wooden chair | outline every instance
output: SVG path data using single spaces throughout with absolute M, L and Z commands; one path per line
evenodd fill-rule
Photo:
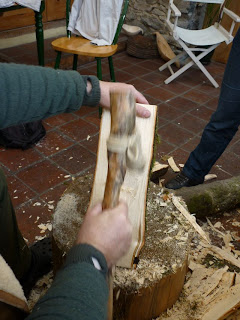
M 117 44 L 118 38 L 122 28 L 125 18 L 128 7 L 129 0 L 124 0 L 122 10 L 119 21 L 118 25 L 112 45 L 106 46 L 98 46 L 91 44 L 90 40 L 87 39 L 80 36 L 75 36 L 71 37 L 71 32 L 67 30 L 67 37 L 58 38 L 52 42 L 52 47 L 57 51 L 57 55 L 55 65 L 55 69 L 59 68 L 61 57 L 62 52 L 72 53 L 74 55 L 73 62 L 73 70 L 76 70 L 77 68 L 78 55 L 94 57 L 97 62 L 97 76 L 101 81 L 102 77 L 102 71 L 101 62 L 102 58 L 107 57 L 109 65 L 111 81 L 115 82 L 115 77 L 112 56 L 116 53 L 118 45 Z M 70 6 L 70 0 L 66 0 L 66 21 L 67 27 L 69 22 Z
M 169 83 L 192 66 L 196 64 L 205 75 L 216 88 L 220 86 L 218 84 L 202 64 L 200 60 L 213 50 L 224 41 L 227 44 L 231 43 L 233 39 L 232 33 L 236 22 L 240 22 L 240 17 L 228 9 L 224 7 L 225 0 L 191 0 L 190 2 L 213 3 L 221 5 L 219 21 L 207 28 L 199 30 L 190 30 L 178 27 L 178 18 L 182 14 L 174 4 L 173 0 L 169 0 L 169 4 L 167 16 L 167 20 L 166 21 L 171 33 L 176 41 L 180 44 L 184 51 L 159 68 L 160 72 L 161 71 L 167 68 L 171 71 L 171 76 L 165 80 L 166 85 Z M 176 72 L 170 66 L 184 56 L 190 57 L 190 61 Z M 228 15 L 232 20 L 232 24 L 228 32 L 221 24 L 223 14 Z M 174 18 L 174 24 L 170 21 L 173 12 Z M 184 0 L 185 2 L 190 0 Z

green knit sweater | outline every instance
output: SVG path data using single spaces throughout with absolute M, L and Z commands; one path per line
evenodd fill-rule
M 99 103 L 100 97 L 100 93 L 99 82 L 97 78 L 93 76 L 81 76 L 77 71 L 65 71 L 33 66 L 0 63 L 0 129 L 21 123 L 24 123 L 42 119 L 65 112 L 72 112 L 78 110 L 82 105 L 95 106 Z M 93 87 L 89 95 L 86 93 L 86 83 L 88 79 L 91 82 Z
M 104 256 L 97 250 L 93 247 L 85 244 L 81 244 L 72 248 L 69 253 L 64 266 L 61 271 L 57 274 L 55 279 L 51 287 L 43 298 L 38 301 L 33 310 L 32 314 L 25 320 L 105 320 L 107 316 L 108 287 L 106 282 L 107 266 Z M 92 257 L 97 258 L 102 270 L 98 270 L 93 264 Z
M 100 93 L 99 82 L 97 78 L 92 76 L 81 76 L 77 71 L 63 71 L 40 67 L 11 64 L 0 64 L 0 129 L 21 123 L 42 119 L 65 112 L 72 112 L 78 110 L 81 105 L 95 106 L 99 103 L 100 97 Z M 89 319 L 88 320 L 106 319 L 107 309 L 108 289 L 106 280 L 107 270 L 107 264 L 103 255 L 93 247 L 86 244 L 74 246 L 69 253 L 66 262 L 61 271 L 57 274 L 52 286 L 47 293 L 36 305 L 32 313 L 26 320 L 56 320 L 60 319 L 69 320 Z M 87 80 L 92 83 L 92 91 L 87 95 L 86 88 Z M 99 270 L 94 266 L 92 258 L 96 258 L 102 268 Z

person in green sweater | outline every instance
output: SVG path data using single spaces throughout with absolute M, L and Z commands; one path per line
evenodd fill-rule
M 107 271 L 128 249 L 131 239 L 131 227 L 127 215 L 127 205 L 122 202 L 115 208 L 103 211 L 100 203 L 87 212 L 84 222 L 79 232 L 75 245 L 70 251 L 62 269 L 57 275 L 52 286 L 48 292 L 36 305 L 32 313 L 27 319 L 106 319 L 108 292 L 106 280 Z M 64 71 L 41 67 L 0 63 L 0 129 L 32 121 L 39 120 L 62 113 L 73 112 L 79 109 L 82 105 L 110 107 L 110 90 L 116 89 L 121 90 L 132 90 L 137 103 L 148 104 L 144 96 L 132 86 L 122 83 L 114 83 L 99 81 L 95 76 L 81 76 L 77 71 Z M 2 169 L 0 171 L 0 253 L 11 268 L 19 281 L 28 292 L 40 276 L 49 271 L 51 266 L 49 254 L 37 252 L 48 244 L 38 242 L 29 249 L 18 228 L 13 206 L 9 195 L 6 180 Z M 137 115 L 144 118 L 150 117 L 150 113 L 147 109 L 137 104 Z

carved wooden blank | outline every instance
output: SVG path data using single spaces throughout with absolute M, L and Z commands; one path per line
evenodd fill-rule
M 143 154 L 145 157 L 145 165 L 143 169 L 139 170 L 127 169 L 124 182 L 120 194 L 120 198 L 126 201 L 129 208 L 129 218 L 133 226 L 133 237 L 131 246 L 127 254 L 118 262 L 117 266 L 131 268 L 133 265 L 134 258 L 138 256 L 144 243 L 145 223 L 145 218 L 146 198 L 149 173 L 152 156 L 154 138 L 157 107 L 152 105 L 143 105 L 151 111 L 151 116 L 147 119 L 137 117 L 136 122 L 136 127 L 141 136 L 142 150 Z M 90 203 L 90 207 L 103 200 L 105 186 L 108 166 L 107 155 L 107 147 L 106 142 L 110 133 L 110 112 L 104 111 L 102 116 L 100 133 L 99 137 L 98 154 L 94 180 Z

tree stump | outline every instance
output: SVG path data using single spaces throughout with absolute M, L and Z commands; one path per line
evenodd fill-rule
M 148 190 L 146 216 L 146 223 L 145 244 L 139 255 L 139 261 L 135 261 L 135 268 L 131 269 L 116 267 L 113 297 L 114 301 L 113 306 L 114 320 L 150 320 L 155 317 L 159 316 L 162 312 L 171 307 L 178 298 L 182 289 L 187 269 L 187 255 L 190 243 L 190 230 L 189 226 L 173 205 L 171 201 L 167 196 L 162 194 L 162 190 L 156 185 L 150 182 Z M 54 245 L 53 254 L 54 268 L 55 272 L 59 269 L 64 261 L 64 257 L 74 243 L 78 231 L 89 203 L 93 178 L 92 174 L 74 180 L 64 193 L 59 201 L 54 214 L 53 225 L 53 233 Z

